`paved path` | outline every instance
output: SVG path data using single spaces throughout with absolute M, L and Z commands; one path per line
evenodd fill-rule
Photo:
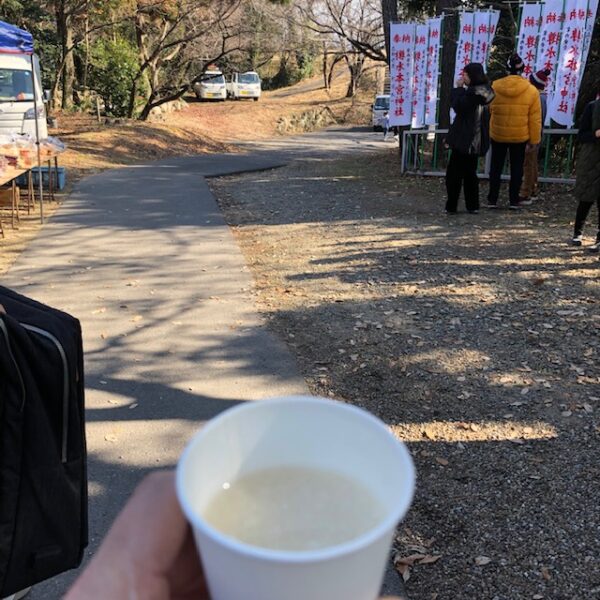
M 280 166 L 292 158 L 318 159 L 336 152 L 360 152 L 380 147 L 382 142 L 359 131 L 338 130 L 261 146 L 249 155 L 217 155 L 175 159 L 103 173 L 82 181 L 66 203 L 3 280 L 4 284 L 36 299 L 76 315 L 82 322 L 86 355 L 86 372 L 90 497 L 90 555 L 138 481 L 150 470 L 174 465 L 187 439 L 208 419 L 236 403 L 270 396 L 308 392 L 288 348 L 264 327 L 251 296 L 252 279 L 240 251 L 206 183 L 205 177 Z M 59 599 L 75 574 L 67 574 L 35 587 L 31 599 Z M 388 591 L 395 592 L 393 577 Z

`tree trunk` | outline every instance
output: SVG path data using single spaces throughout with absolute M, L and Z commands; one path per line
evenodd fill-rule
M 441 63 L 443 66 L 440 88 L 439 114 L 438 119 L 440 128 L 448 128 L 450 124 L 450 99 L 451 91 L 454 85 L 454 66 L 456 58 L 458 15 L 457 11 L 445 16 L 443 28 L 444 30 Z M 442 14 L 445 9 L 451 8 L 457 5 L 456 0 L 438 0 L 436 3 L 436 10 L 437 14 Z
M 327 42 L 323 41 L 323 72 L 324 86 L 327 91 L 330 89 L 328 75 L 328 51 Z
M 398 4 L 397 0 L 381 0 L 381 4 L 385 39 L 385 51 L 388 63 L 389 65 L 390 49 L 390 28 L 389 30 L 390 23 L 396 21 L 398 18 Z
M 62 93 L 62 98 L 61 105 L 63 109 L 70 109 L 73 105 L 73 95 L 75 75 L 75 67 L 73 55 L 73 32 L 72 19 L 67 10 L 64 0 L 62 0 L 56 3 L 56 11 L 57 33 L 58 33 L 61 47 L 61 54 L 63 65 L 61 81 Z
M 350 74 L 350 80 L 346 94 L 346 98 L 352 98 L 356 95 L 362 74 L 363 68 L 363 62 L 360 58 L 353 61 L 346 57 L 348 67 Z

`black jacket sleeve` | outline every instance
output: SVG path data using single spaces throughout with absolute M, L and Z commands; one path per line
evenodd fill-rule
M 594 143 L 599 139 L 595 137 L 595 133 L 592 129 L 592 122 L 594 103 L 592 102 L 585 107 L 580 123 L 579 130 L 577 137 L 578 142 L 583 143 Z
M 481 104 L 479 97 L 468 89 L 460 88 L 453 88 L 451 92 L 451 108 L 458 114 L 463 114 L 468 113 L 474 110 L 474 108 Z

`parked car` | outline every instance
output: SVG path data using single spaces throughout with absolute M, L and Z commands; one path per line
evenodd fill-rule
M 377 95 L 372 106 L 372 121 L 373 131 L 381 131 L 382 127 L 381 123 L 385 113 L 389 112 L 390 104 L 390 94 L 384 94 L 382 95 Z
M 202 74 L 200 81 L 196 82 L 193 87 L 195 93 L 198 99 L 203 100 L 226 100 L 227 96 L 226 83 L 224 75 L 220 70 L 211 68 Z
M 231 78 L 231 80 L 227 85 L 228 96 L 233 99 L 248 98 L 252 98 L 256 101 L 258 101 L 261 95 L 261 81 L 258 73 L 251 71 L 241 73 L 234 73 Z
M 39 61 L 37 56 L 33 56 L 33 79 L 32 75 L 32 61 L 30 56 L 15 54 L 0 54 L 0 133 L 11 133 L 28 134 L 35 138 L 36 134 L 36 118 L 34 102 L 34 86 L 37 102 L 37 120 L 40 140 L 48 137 Z

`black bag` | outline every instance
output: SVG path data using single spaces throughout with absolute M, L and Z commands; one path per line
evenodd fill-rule
M 0 313 L 0 598 L 78 566 L 81 562 L 88 539 L 86 452 L 85 435 L 83 358 L 81 328 L 78 319 L 22 296 L 0 286 L 0 303 L 7 313 Z

